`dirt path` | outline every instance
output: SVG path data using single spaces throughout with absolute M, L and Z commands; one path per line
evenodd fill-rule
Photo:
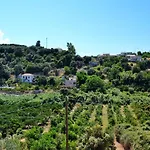
M 24 139 L 23 137 L 20 141 L 20 142 L 25 143 L 26 141 L 25 137 Z
M 105 131 L 108 126 L 108 115 L 107 111 L 108 107 L 107 105 L 103 105 L 102 112 L 102 131 L 105 132 Z
M 50 130 L 51 124 L 50 120 L 48 120 L 47 125 L 44 126 L 43 133 L 46 133 Z
M 91 114 L 91 116 L 89 122 L 94 122 L 95 120 L 96 115 L 96 111 L 97 105 Z
M 119 143 L 115 140 L 114 143 L 116 150 L 124 150 L 124 147 Z
M 124 107 L 125 106 L 121 106 L 120 111 L 120 112 L 123 117 L 124 118 L 125 118 Z

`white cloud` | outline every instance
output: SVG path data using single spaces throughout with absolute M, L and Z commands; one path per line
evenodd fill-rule
M 0 29 L 0 44 L 9 44 L 10 42 L 11 41 L 7 38 L 4 38 L 4 34 Z

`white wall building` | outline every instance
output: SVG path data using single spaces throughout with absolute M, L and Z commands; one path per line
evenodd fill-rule
M 67 79 L 63 79 L 64 81 L 64 86 L 66 87 L 70 87 L 71 88 L 76 87 L 76 84 L 77 80 L 75 75 L 74 77 L 70 77 Z
M 19 76 L 19 78 L 20 78 L 22 82 L 33 83 L 34 75 L 29 73 L 26 73 Z
M 135 62 L 143 60 L 142 59 L 142 57 L 137 55 L 126 55 L 126 56 L 128 60 L 128 61 Z

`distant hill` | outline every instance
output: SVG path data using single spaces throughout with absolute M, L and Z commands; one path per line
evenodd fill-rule
M 102 79 L 109 82 L 109 84 L 115 87 L 118 87 L 123 90 L 127 90 L 132 87 L 138 90 L 149 91 L 150 89 L 150 72 L 148 71 L 150 68 L 150 52 L 139 52 L 136 54 L 142 56 L 142 61 L 138 61 L 135 63 L 129 62 L 125 55 L 110 55 L 86 56 L 82 57 L 76 54 L 76 49 L 72 43 L 67 43 L 67 51 L 60 48 L 45 48 L 40 45 L 40 41 L 37 41 L 36 46 L 29 46 L 14 44 L 1 44 L 0 47 L 0 85 L 3 85 L 12 75 L 17 77 L 20 73 L 30 73 L 38 75 L 42 75 L 42 78 L 39 78 L 37 83 L 45 85 L 50 82 L 51 83 L 55 79 L 49 79 L 48 78 L 49 82 L 47 82 L 47 78 L 53 74 L 57 76 L 58 73 L 57 70 L 61 70 L 61 75 L 63 75 L 62 72 L 66 75 L 76 75 L 77 72 L 86 72 L 86 76 L 85 79 L 93 75 L 99 76 Z M 80 87 L 85 82 L 82 78 L 83 74 L 81 74 L 81 83 L 76 84 Z M 79 78 L 78 81 L 79 83 Z M 10 82 L 13 83 L 15 82 Z

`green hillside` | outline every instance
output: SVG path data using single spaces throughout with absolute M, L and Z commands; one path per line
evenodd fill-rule
M 126 150 L 150 150 L 150 70 L 150 53 L 148 52 L 133 54 L 131 55 L 142 57 L 141 61 L 129 61 L 126 55 L 109 55 L 87 56 L 82 57 L 76 54 L 75 48 L 72 43 L 67 43 L 67 50 L 55 48 L 48 49 L 41 46 L 39 40 L 35 45 L 30 47 L 12 44 L 8 45 L 0 45 L 0 105 L 0 150 L 66 150 L 66 124 L 65 119 L 67 107 L 66 100 L 68 105 L 68 136 L 69 150 L 118 150 L 119 146 Z M 29 73 L 35 75 L 35 80 L 31 83 L 25 83 L 19 79 L 20 74 Z M 64 84 L 65 80 L 69 80 L 70 77 L 75 77 L 76 81 L 75 86 L 67 88 Z M 41 93 L 34 93 L 40 90 Z M 66 77 L 62 81 L 62 76 Z

